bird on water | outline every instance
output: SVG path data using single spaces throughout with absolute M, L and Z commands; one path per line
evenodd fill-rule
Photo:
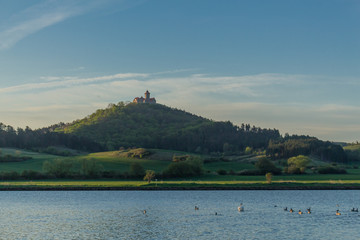
M 243 204 L 241 203 L 239 207 L 238 205 L 238 210 L 239 212 L 243 212 L 244 210 Z

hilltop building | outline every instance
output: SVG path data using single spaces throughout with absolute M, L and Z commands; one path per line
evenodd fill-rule
M 138 97 L 134 98 L 133 103 L 143 103 L 156 104 L 156 99 L 154 98 L 150 98 L 150 92 L 147 90 L 145 93 L 145 98 L 141 96 L 142 97 Z

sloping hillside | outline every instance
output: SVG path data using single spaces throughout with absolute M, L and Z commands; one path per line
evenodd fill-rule
M 194 115 L 181 110 L 175 109 L 159 104 L 128 104 L 120 103 L 118 104 L 111 104 L 108 108 L 99 110 L 84 119 L 78 120 L 68 124 L 60 124 L 52 126 L 55 131 L 73 134 L 77 136 L 88 138 L 101 144 L 108 150 L 114 150 L 123 147 L 140 147 L 170 149 L 193 152 L 205 153 L 210 152 L 237 151 L 241 151 L 247 146 L 258 148 L 266 147 L 270 139 L 275 139 L 280 137 L 279 130 L 262 129 L 248 125 L 236 126 L 229 122 L 217 122 Z

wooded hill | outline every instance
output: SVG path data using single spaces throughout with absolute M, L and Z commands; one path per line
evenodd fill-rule
M 334 162 L 360 161 L 359 155 L 347 149 L 348 155 L 341 146 L 328 142 L 321 141 L 314 137 L 304 136 L 281 136 L 277 129 L 264 129 L 247 124 L 235 125 L 228 121 L 222 122 L 210 120 L 184 111 L 157 104 L 137 104 L 133 103 L 127 104 L 121 102 L 117 104 L 111 104 L 105 109 L 100 109 L 87 117 L 67 124 L 61 123 L 37 130 L 14 128 L 0 123 L 0 147 L 13 147 L 38 151 L 43 151 L 57 154 L 51 146 L 61 146 L 88 152 L 94 152 L 139 147 L 146 148 L 175 150 L 203 154 L 214 154 L 218 156 L 224 154 L 243 155 L 247 150 L 260 152 L 264 152 L 272 159 L 287 158 L 299 155 L 312 155 L 323 161 Z
M 206 119 L 184 111 L 157 104 L 125 104 L 121 102 L 117 104 L 111 104 L 108 108 L 99 110 L 87 117 L 83 119 L 75 121 L 69 124 L 59 124 L 50 127 L 53 131 L 77 136 L 89 139 L 101 144 L 106 150 L 116 150 L 120 148 L 137 147 L 167 149 L 201 153 L 220 152 L 226 151 L 237 152 L 241 152 L 248 146 L 255 148 L 266 148 L 270 139 L 276 139 L 280 138 L 279 130 L 273 129 L 263 129 L 245 124 L 237 127 L 230 122 L 219 122 Z

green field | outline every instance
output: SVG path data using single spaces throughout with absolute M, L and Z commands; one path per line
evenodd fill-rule
M 175 179 L 171 181 L 162 181 L 162 179 L 154 181 L 149 185 L 144 181 L 117 181 L 113 180 L 79 181 L 71 180 L 65 181 L 61 180 L 51 181 L 4 181 L 0 182 L 0 188 L 17 187 L 94 187 L 147 187 L 152 186 L 165 187 L 224 186 L 232 187 L 241 186 L 258 186 L 267 184 L 264 176 L 217 175 L 216 171 L 220 169 L 228 171 L 232 170 L 236 172 L 246 169 L 255 169 L 254 163 L 256 160 L 256 156 L 229 157 L 226 161 L 211 161 L 205 162 L 204 167 L 205 173 L 201 176 L 188 179 Z M 65 157 L 10 148 L 1 148 L 1 155 L 8 154 L 22 156 L 29 156 L 33 158 L 22 162 L 0 162 L 0 172 L 6 172 L 15 171 L 20 173 L 25 170 L 43 171 L 43 162 L 58 159 L 66 159 L 73 162 L 74 169 L 79 169 L 83 159 L 92 159 L 103 166 L 104 171 L 109 171 L 128 172 L 132 163 L 140 163 L 146 169 L 151 169 L 158 173 L 161 172 L 171 163 L 173 155 L 185 155 L 188 153 L 162 150 L 151 150 L 153 153 L 149 156 L 142 158 L 126 157 L 126 152 L 118 151 L 104 152 L 78 155 L 78 156 Z M 360 169 L 353 167 L 354 163 L 347 165 L 341 165 L 347 170 L 348 174 L 315 174 L 309 173 L 301 175 L 285 175 L 273 176 L 271 186 L 336 186 L 340 185 L 353 186 L 360 186 Z
M 13 171 L 21 173 L 23 170 L 27 170 L 42 171 L 43 162 L 47 160 L 52 161 L 50 160 L 59 159 L 63 159 L 64 157 L 47 154 L 28 151 L 23 150 L 21 149 L 5 148 L 1 148 L 1 154 L 4 155 L 8 154 L 12 155 L 27 156 L 32 157 L 32 159 L 24 161 L 25 162 L 1 162 L 0 165 L 0 171 L 4 172 L 8 172 Z
M 299 189 L 303 188 L 320 187 L 338 188 L 341 187 L 353 187 L 360 188 L 360 180 L 327 180 L 305 181 L 274 181 L 273 183 L 269 184 L 264 181 L 249 180 L 241 181 L 221 181 L 217 180 L 209 181 L 203 181 L 199 180 L 195 181 L 190 180 L 168 181 L 154 181 L 149 184 L 143 181 L 109 181 L 111 180 L 104 181 L 100 180 L 94 181 L 90 180 L 86 181 L 64 180 L 58 181 L 4 181 L 0 182 L 0 189 L 69 189 L 75 189 L 79 188 L 84 189 L 115 189 L 139 188 L 144 189 L 148 188 L 155 189 L 175 189 L 198 188 L 206 188 L 210 189 L 215 188 L 256 188 L 258 187 L 268 189 L 279 187 L 281 190 L 281 187 Z
M 1 151 L 3 155 L 7 154 L 32 157 L 33 159 L 22 162 L 4 162 L 0 163 L 0 171 L 15 171 L 20 173 L 24 170 L 28 170 L 43 171 L 42 166 L 45 160 L 51 161 L 57 159 L 66 159 L 72 161 L 76 170 L 80 167 L 80 162 L 84 159 L 93 159 L 103 166 L 104 170 L 110 171 L 111 170 L 115 170 L 121 172 L 128 172 L 132 163 L 139 163 L 146 169 L 153 170 L 156 172 L 161 172 L 171 163 L 173 155 L 184 155 L 189 154 L 184 152 L 163 150 L 154 150 L 154 154 L 146 158 L 133 158 L 125 156 L 118 151 L 100 152 L 68 157 L 59 156 L 22 150 L 9 148 L 2 148 Z M 219 169 L 238 171 L 245 169 L 255 169 L 254 165 L 249 163 L 249 161 L 241 162 L 236 161 L 226 162 L 216 162 L 204 163 L 205 172 L 214 172 Z
M 345 151 L 346 150 L 355 151 L 360 151 L 360 144 L 350 144 L 348 145 L 343 147 Z

